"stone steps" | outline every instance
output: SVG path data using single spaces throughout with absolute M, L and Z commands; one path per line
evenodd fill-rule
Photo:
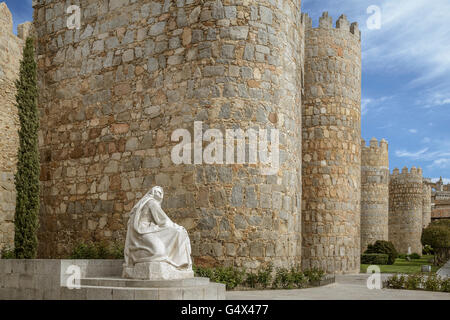
M 225 285 L 216 283 L 211 283 L 208 278 L 198 278 L 164 281 L 135 280 L 110 277 L 112 278 L 82 278 L 80 282 L 82 288 L 76 289 L 62 288 L 61 295 L 61 300 L 225 300 Z
M 11 259 L 6 260 L 0 259 L 0 300 L 225 300 L 225 285 L 210 282 L 208 278 L 193 278 L 165 281 L 152 281 L 121 278 L 123 260 L 43 260 L 23 259 L 19 260 Z M 71 272 L 69 272 L 71 266 L 79 266 L 81 274 L 81 289 L 69 289 L 67 285 Z
M 92 286 L 115 287 L 140 288 L 160 288 L 187 287 L 208 286 L 210 282 L 209 278 L 204 278 L 200 277 L 188 279 L 172 280 L 167 281 L 157 280 L 147 280 L 129 279 L 114 277 L 103 278 L 95 277 L 90 278 L 83 278 L 79 281 L 82 286 Z

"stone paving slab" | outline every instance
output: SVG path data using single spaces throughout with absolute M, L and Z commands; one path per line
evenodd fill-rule
M 322 287 L 303 289 L 283 290 L 247 291 L 231 291 L 226 293 L 226 300 L 450 300 L 450 293 L 419 291 L 386 289 L 374 290 L 368 289 L 366 285 L 367 279 L 369 275 L 363 274 L 358 275 L 336 275 L 336 283 Z M 383 274 L 381 279 L 385 280 L 390 274 Z

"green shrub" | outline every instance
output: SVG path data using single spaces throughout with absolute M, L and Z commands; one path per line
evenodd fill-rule
M 314 282 L 322 280 L 323 277 L 325 273 L 324 271 L 316 268 L 315 268 L 308 270 L 304 271 L 305 276 L 307 277 L 309 281 Z
M 236 286 L 240 285 L 244 282 L 245 272 L 246 271 L 240 271 L 234 268 L 230 267 L 219 267 L 214 270 L 213 276 L 211 280 L 214 282 L 217 282 L 225 284 L 227 289 L 231 290 L 235 288 Z
M 410 259 L 419 259 L 422 257 L 417 253 L 413 253 L 409 255 Z
M 391 241 L 377 240 L 374 244 L 369 244 L 367 250 L 363 253 L 366 254 L 372 254 L 377 253 L 382 254 L 386 254 L 388 255 L 388 259 L 387 264 L 391 265 L 394 264 L 396 259 L 398 255 L 397 251 Z
M 252 288 L 256 287 L 257 279 L 257 275 L 249 273 L 247 275 L 245 271 L 240 271 L 237 269 L 232 267 L 228 267 L 210 268 L 198 266 L 193 266 L 193 269 L 197 277 L 204 277 L 208 278 L 213 282 L 221 283 L 226 285 L 227 290 L 231 290 L 239 285 L 246 284 Z
M 424 281 L 424 289 L 428 291 L 439 291 L 441 284 L 440 286 L 441 279 L 435 274 L 430 274 L 429 277 L 428 275 Z
M 269 287 L 272 281 L 272 278 L 273 266 L 271 265 L 266 266 L 268 267 L 258 270 L 257 277 L 257 283 L 261 285 L 264 289 L 265 288 Z
M 245 271 L 240 271 L 237 269 L 230 267 L 209 268 L 205 267 L 198 266 L 194 266 L 193 269 L 196 276 L 209 278 L 212 282 L 216 282 L 225 284 L 227 289 L 230 290 L 234 289 L 237 286 L 242 284 L 246 282 L 245 275 Z
M 388 279 L 387 278 L 386 285 L 387 287 L 395 289 L 403 289 L 405 285 L 406 281 L 406 279 L 404 275 L 402 275 L 394 274 L 393 276 Z
M 199 277 L 203 277 L 207 278 L 212 279 L 214 275 L 214 273 L 213 269 L 199 266 L 193 266 L 193 270 L 196 276 Z
M 70 255 L 70 259 L 124 259 L 124 246 L 120 243 L 113 243 L 111 246 L 104 242 L 97 243 L 89 242 L 84 243 L 79 243 L 74 246 Z
M 276 271 L 276 273 L 273 286 L 275 288 L 292 289 L 294 285 L 294 280 L 289 269 L 285 268 L 281 268 Z
M 400 259 L 406 259 L 407 258 L 407 254 L 399 254 L 398 257 Z
M 440 290 L 443 292 L 450 292 L 450 278 L 446 278 L 441 281 L 441 286 Z
M 305 288 L 310 280 L 303 271 L 302 273 L 299 268 L 292 268 L 291 270 L 292 278 L 294 285 L 298 288 Z M 322 274 L 321 276 L 320 273 L 317 269 L 317 271 L 313 271 L 314 275 L 313 278 L 316 279 L 320 276 L 319 282 L 322 278 Z
M 404 275 L 400 275 L 396 274 L 389 278 L 385 283 L 387 287 L 395 289 L 422 290 L 433 291 L 450 292 L 450 278 L 442 278 L 435 274 L 425 275 L 421 273 L 415 273 L 417 274 Z
M 5 248 L 2 249 L 0 253 L 0 259 L 15 259 L 15 251 L 14 249 L 10 249 L 5 247 Z
M 434 251 L 430 245 L 424 245 L 422 250 L 422 254 L 425 255 L 434 255 Z
M 231 267 L 225 268 L 209 268 L 194 266 L 193 268 L 196 276 L 210 278 L 211 281 L 226 284 L 227 290 L 231 290 L 240 285 L 241 285 L 251 288 L 256 288 L 258 287 L 267 288 L 271 287 L 275 289 L 279 288 L 283 289 L 302 288 L 306 287 L 311 282 L 319 281 L 323 278 L 324 272 L 318 269 L 313 269 L 308 271 L 302 272 L 299 267 L 294 267 L 290 269 L 284 268 L 277 269 L 275 272 L 275 277 L 272 277 L 273 271 L 273 267 L 270 265 L 255 272 L 249 272 L 247 273 Z
M 40 191 L 40 165 L 38 145 L 39 117 L 37 106 L 37 66 L 35 61 L 34 40 L 28 37 L 23 50 L 23 58 L 20 65 L 20 69 L 19 78 L 16 82 L 16 103 L 20 122 L 19 137 L 19 145 L 17 167 L 17 173 L 15 174 L 16 198 L 15 219 L 14 217 L 15 229 L 14 241 L 15 253 L 15 257 L 19 259 L 32 259 L 36 257 L 38 244 L 37 233 L 39 225 Z
M 246 276 L 245 284 L 251 288 L 256 288 L 256 287 L 258 283 L 258 275 L 254 273 L 248 273 Z
M 411 290 L 415 290 L 420 289 L 422 284 L 424 280 L 423 274 L 419 273 L 415 274 L 412 274 L 407 277 L 405 283 L 405 289 Z
M 110 248 L 109 254 L 111 259 L 118 259 L 116 260 L 124 259 L 124 243 L 120 242 L 115 242 Z
M 290 269 L 284 268 L 277 269 L 275 277 L 273 283 L 273 288 L 291 289 L 294 288 L 302 288 L 307 287 L 308 283 L 316 281 L 321 280 L 323 275 L 323 271 L 316 269 L 311 270 L 303 272 L 298 266 Z
M 387 254 L 375 253 L 372 253 L 368 254 L 362 254 L 361 257 L 361 264 L 380 265 L 387 265 L 389 260 L 389 256 Z
M 91 243 L 79 243 L 72 249 L 72 253 L 70 255 L 70 259 L 100 259 L 98 255 L 98 253 L 97 246 Z

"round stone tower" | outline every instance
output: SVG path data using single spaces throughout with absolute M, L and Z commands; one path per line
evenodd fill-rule
M 302 148 L 303 166 L 302 231 L 303 239 L 302 264 L 304 269 L 315 267 L 321 268 L 329 272 L 346 273 L 359 272 L 360 264 L 360 216 L 361 152 L 361 51 L 360 32 L 356 23 L 350 24 L 344 15 L 340 17 L 333 28 L 331 17 L 325 12 L 320 19 L 318 28 L 312 28 L 311 19 L 307 23 L 305 53 L 305 74 L 303 108 L 303 139 Z
M 249 0 L 245 5 L 228 1 L 89 1 L 82 9 L 81 30 L 66 28 L 66 1 L 44 0 L 35 3 L 35 22 L 39 40 L 38 46 L 40 83 L 42 184 L 41 255 L 46 257 L 66 255 L 76 242 L 83 240 L 124 240 L 129 212 L 134 205 L 154 184 L 163 187 L 166 195 L 162 206 L 168 215 L 189 231 L 195 263 L 206 265 L 216 264 L 242 266 L 252 269 L 268 263 L 286 267 L 300 262 L 301 246 L 301 152 L 292 152 L 301 148 L 301 101 L 304 31 L 300 14 L 300 0 Z M 274 156 L 279 149 L 279 157 L 266 157 L 266 148 Z M 270 166 L 263 164 L 269 158 Z M 228 139 L 227 129 L 232 131 Z
M 422 214 L 423 198 L 423 183 L 422 170 L 411 167 L 410 173 L 405 166 L 400 174 L 399 169 L 394 169 L 390 177 L 389 190 L 389 241 L 392 241 L 395 247 L 399 253 L 408 253 L 409 247 L 412 253 L 422 253 L 421 237 L 423 218 Z
M 431 179 L 427 178 L 423 178 L 423 202 L 422 211 L 423 221 L 422 225 L 424 229 L 425 228 L 431 223 L 431 213 L 432 209 L 431 206 L 432 188 L 431 184 Z
M 370 140 L 370 146 L 366 146 L 366 142 L 362 139 L 361 162 L 361 253 L 366 250 L 368 244 L 372 244 L 378 240 L 388 240 L 388 226 L 389 204 L 389 169 L 388 144 L 383 138 L 378 145 L 378 140 L 374 138 Z

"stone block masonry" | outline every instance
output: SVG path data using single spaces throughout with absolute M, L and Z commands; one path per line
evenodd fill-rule
M 360 147 L 362 147 L 361 170 L 361 253 L 366 250 L 368 244 L 372 244 L 378 240 L 388 240 L 389 191 L 389 178 L 390 174 L 389 169 L 388 144 L 383 138 L 379 144 L 376 138 L 370 139 L 370 145 L 366 147 L 366 143 L 363 139 Z
M 421 254 L 422 250 L 421 237 L 423 221 L 423 216 L 422 212 L 423 204 L 423 183 L 422 170 L 412 167 L 410 171 L 405 167 L 401 172 L 396 168 L 390 176 L 389 191 L 389 241 L 392 241 L 395 247 L 399 253 L 407 253 L 410 247 L 411 253 Z
M 330 273 L 359 273 L 360 254 L 371 241 L 390 239 L 402 251 L 412 250 L 420 253 L 420 231 L 429 221 L 430 189 L 417 170 L 389 175 L 388 142 L 372 140 L 369 147 L 361 139 L 361 35 L 356 23 L 349 23 L 343 14 L 334 24 L 326 12 L 314 29 L 311 19 L 300 11 L 301 0 L 256 1 L 202 0 L 81 0 L 71 3 L 62 0 L 34 0 L 34 29 L 29 22 L 18 27 L 18 37 L 13 36 L 11 15 L 5 4 L 0 4 L 0 129 L 5 135 L 0 148 L 0 247 L 12 244 L 15 195 L 14 180 L 17 146 L 17 112 L 14 106 L 14 81 L 17 77 L 23 41 L 35 28 L 38 69 L 40 122 L 41 196 L 39 257 L 64 258 L 78 242 L 93 241 L 124 242 L 129 213 L 135 203 L 153 186 L 161 185 L 167 193 L 162 207 L 176 222 L 188 229 L 195 263 L 199 265 L 244 267 L 251 270 L 272 264 L 276 267 L 289 267 L 301 264 L 303 269 L 320 268 Z M 172 160 L 172 149 L 181 142 L 172 140 L 172 134 L 179 129 L 186 129 L 192 138 L 196 122 L 202 122 L 203 130 L 216 129 L 225 137 L 226 130 L 277 129 L 279 134 L 280 167 L 275 175 L 263 175 L 261 161 L 252 164 L 247 153 L 243 164 L 233 155 L 234 164 L 227 163 L 228 150 L 224 150 L 223 158 L 211 163 L 177 165 Z M 81 29 L 68 29 L 67 7 L 73 3 L 81 8 Z M 245 137 L 245 151 L 249 153 L 251 137 Z M 199 149 L 206 150 L 210 142 L 206 137 Z M 438 212 L 442 195 L 435 194 Z
M 431 215 L 432 209 L 431 205 L 432 197 L 432 186 L 431 179 L 428 179 L 424 178 L 423 181 L 423 199 L 422 214 L 423 218 L 422 227 L 425 228 L 431 223 Z
M 302 234 L 303 240 L 302 263 L 304 269 L 320 268 L 330 273 L 358 273 L 360 268 L 360 217 L 361 173 L 361 52 L 360 33 L 356 23 L 350 24 L 344 15 L 340 17 L 333 28 L 331 17 L 325 12 L 320 19 L 318 28 L 312 28 L 311 18 L 303 16 L 306 26 L 304 97 L 302 115 L 303 129 L 303 163 Z
M 17 153 L 19 142 L 18 132 L 19 122 L 15 98 L 16 91 L 15 82 L 18 78 L 23 47 L 28 32 L 19 32 L 19 37 L 16 37 L 13 32 L 13 22 L 11 13 L 3 1 L 0 5 L 0 130 L 1 134 L 0 149 L 0 250 L 5 247 L 12 248 L 14 241 L 14 221 L 16 194 L 14 180 L 14 175 L 16 171 Z M 31 24 L 27 23 L 18 26 L 18 30 L 30 30 L 26 28 Z
M 38 53 L 41 121 L 42 203 L 40 239 L 40 256 L 45 257 L 66 255 L 76 242 L 87 240 L 124 240 L 128 213 L 137 200 L 154 185 L 161 185 L 168 195 L 163 204 L 165 211 L 188 230 L 196 263 L 207 265 L 233 265 L 252 269 L 271 263 L 279 267 L 288 267 L 300 262 L 301 248 L 301 152 L 291 152 L 301 147 L 301 83 L 303 67 L 303 33 L 299 0 L 261 1 L 167 1 L 87 1 L 78 2 L 82 11 L 81 30 L 69 30 L 66 26 L 66 1 L 34 1 L 34 22 L 38 35 Z M 183 128 L 193 131 L 194 121 L 203 121 L 205 129 L 278 129 L 280 133 L 280 171 L 274 176 L 261 176 L 259 165 L 238 164 L 234 165 L 175 165 L 171 160 L 171 150 L 178 142 L 170 142 L 173 130 Z

